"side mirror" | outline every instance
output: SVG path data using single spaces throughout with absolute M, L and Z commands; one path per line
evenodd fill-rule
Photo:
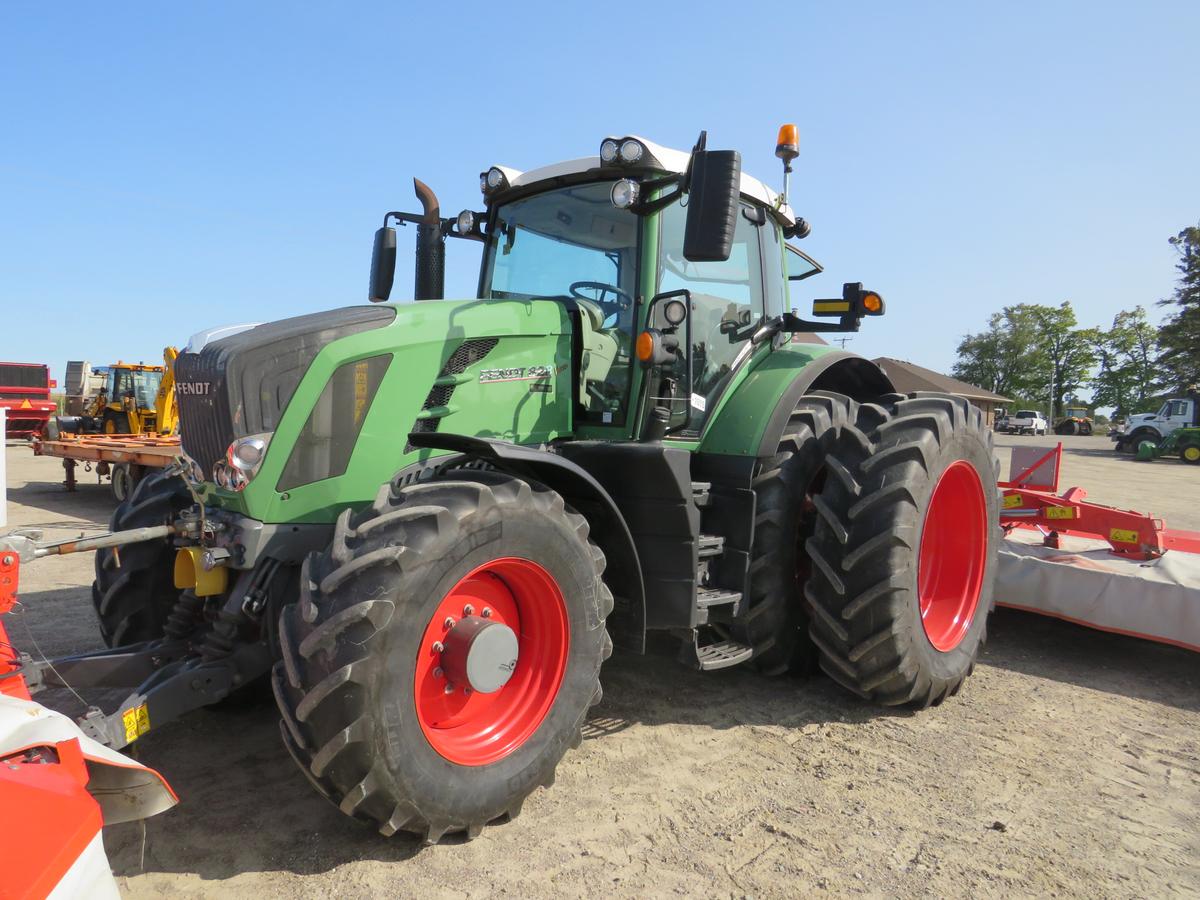
M 396 228 L 385 226 L 378 229 L 375 234 L 370 273 L 369 298 L 371 302 L 384 302 L 389 299 L 394 280 L 397 251 L 397 235 Z
M 693 153 L 691 165 L 688 206 L 685 228 L 683 254 L 686 260 L 694 262 L 723 262 L 729 259 L 732 248 L 739 206 L 740 188 L 740 154 L 736 151 L 714 151 L 700 150 Z

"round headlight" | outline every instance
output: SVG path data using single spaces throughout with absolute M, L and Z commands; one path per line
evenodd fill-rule
M 456 230 L 458 234 L 463 235 L 469 234 L 473 231 L 475 224 L 475 216 L 473 212 L 469 210 L 463 210 L 458 215 L 456 221 Z
M 229 479 L 229 467 L 224 460 L 218 460 L 213 467 L 213 481 L 220 487 L 224 489 L 229 489 L 230 484 Z
M 611 163 L 616 159 L 618 152 L 618 146 L 617 142 L 611 139 L 607 139 L 601 143 L 600 152 L 600 158 L 603 163 Z
M 675 299 L 667 302 L 664 307 L 663 312 L 664 317 L 670 325 L 676 326 L 683 322 L 687 311 L 685 303 L 681 300 Z
M 613 206 L 620 209 L 627 209 L 637 204 L 640 191 L 640 184 L 630 179 L 622 179 L 614 183 L 610 195 Z
M 644 148 L 638 141 L 630 139 L 625 141 L 621 144 L 619 152 L 622 162 L 627 163 L 634 163 L 641 159 L 644 153 Z
M 498 167 L 493 167 L 487 172 L 486 181 L 486 185 L 489 190 L 494 190 L 498 188 L 503 184 L 505 177 L 502 171 Z
M 232 446 L 231 462 L 236 468 L 250 469 L 255 467 L 261 461 L 265 447 L 261 440 L 244 440 L 236 443 Z

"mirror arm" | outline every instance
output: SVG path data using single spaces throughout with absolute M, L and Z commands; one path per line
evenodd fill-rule
M 647 203 L 639 204 L 634 211 L 639 215 L 648 215 L 659 211 L 667 207 L 683 194 L 683 189 L 677 189 L 672 192 Z
M 791 333 L 802 332 L 856 332 L 860 330 L 861 318 L 850 315 L 842 316 L 840 320 L 835 324 L 825 321 L 814 321 L 803 319 L 791 312 L 783 313 L 779 330 Z
M 421 224 L 425 223 L 425 217 L 420 215 L 395 211 L 390 211 L 384 214 L 383 225 L 386 228 L 389 224 L 389 219 L 393 219 L 402 226 L 406 223 Z

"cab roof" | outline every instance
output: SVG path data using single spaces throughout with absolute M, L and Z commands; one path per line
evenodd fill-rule
M 567 160 L 525 171 L 502 165 L 497 166 L 504 174 L 511 188 L 529 188 L 539 183 L 564 177 L 585 174 L 594 170 L 609 175 L 623 171 L 619 166 L 602 166 L 599 154 Z M 607 138 L 618 142 L 633 139 L 643 144 L 650 156 L 650 161 L 643 165 L 627 168 L 630 175 L 653 171 L 681 175 L 686 172 L 691 154 L 685 151 L 662 146 L 638 135 L 626 135 Z M 796 214 L 788 204 L 780 205 L 778 194 L 758 179 L 742 171 L 740 193 L 766 206 L 783 226 L 795 225 Z

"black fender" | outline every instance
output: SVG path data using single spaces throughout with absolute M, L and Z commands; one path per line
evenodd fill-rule
M 644 653 L 646 627 L 645 591 L 637 549 L 628 525 L 612 497 L 592 475 L 577 464 L 552 451 L 499 440 L 436 432 L 413 432 L 408 436 L 411 447 L 451 451 L 468 458 L 483 460 L 496 469 L 518 477 L 535 480 L 558 492 L 574 508 L 589 520 L 591 537 L 604 553 L 607 561 L 604 578 L 614 596 L 616 605 L 608 627 L 614 642 L 628 649 Z
M 796 377 L 778 399 L 763 433 L 757 454 L 758 458 L 767 458 L 775 454 L 790 416 L 802 395 L 822 390 L 844 394 L 859 402 L 865 402 L 896 391 L 893 383 L 880 366 L 867 359 L 845 351 L 834 351 L 819 357 L 798 371 Z

